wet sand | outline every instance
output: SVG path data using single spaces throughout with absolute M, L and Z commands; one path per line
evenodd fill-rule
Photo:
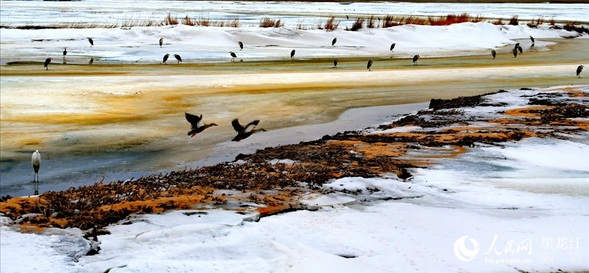
M 541 87 L 589 83 L 589 77 L 577 78 L 573 76 L 577 65 L 589 63 L 589 41 L 585 39 L 560 40 L 547 51 L 526 52 L 516 58 L 502 51 L 494 62 L 489 56 L 422 58 L 415 66 L 406 58 L 374 58 L 373 72 L 366 71 L 364 58 L 341 59 L 338 68 L 332 68 L 329 60 L 264 61 L 260 62 L 166 65 L 140 65 L 128 64 L 106 65 L 52 65 L 49 71 L 44 71 L 41 64 L 24 64 L 0 66 L 2 88 L 0 137 L 2 156 L 1 195 L 30 194 L 32 174 L 29 155 L 38 148 L 43 154 L 41 173 L 41 192 L 97 182 L 104 174 L 106 181 L 137 177 L 143 174 L 196 167 L 225 160 L 236 152 L 252 150 L 269 145 L 297 142 L 308 133 L 297 126 L 322 124 L 336 120 L 344 111 L 355 108 L 425 102 L 433 98 L 448 98 L 522 87 Z M 244 122 L 260 118 L 260 126 L 270 131 L 236 143 L 228 141 L 235 135 L 229 121 L 237 117 Z M 184 118 L 184 112 L 203 114 L 205 122 L 215 122 L 220 125 L 192 138 L 187 136 L 189 125 Z M 392 114 L 378 113 L 370 118 L 358 115 L 353 126 L 349 123 L 328 124 L 324 127 L 337 131 L 359 129 L 372 125 L 375 120 Z M 272 134 L 292 127 L 299 128 L 290 133 Z M 355 113 L 372 112 L 375 108 L 367 108 Z

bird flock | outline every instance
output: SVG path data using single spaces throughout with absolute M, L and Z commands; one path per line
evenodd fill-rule
M 511 51 L 515 59 L 519 54 L 523 54 L 523 49 L 518 41 L 518 43 L 516 43 Z M 228 51 L 231 58 L 231 62 L 235 62 L 238 58 L 237 54 L 233 51 Z M 49 65 L 52 60 L 51 56 L 44 61 L 44 68 L 49 71 Z M 578 65 L 576 72 L 576 76 L 580 78 L 580 74 L 583 69 L 584 65 Z M 176 59 L 179 65 L 183 61 L 182 57 L 178 54 L 173 54 L 174 58 Z M 166 53 L 163 57 L 162 64 L 167 64 L 170 54 Z M 412 57 L 412 61 L 413 65 L 416 65 L 420 55 L 417 54 Z M 63 58 L 63 64 L 66 64 L 67 47 L 63 49 L 65 50 L 62 52 Z M 370 71 L 373 64 L 373 60 L 371 58 L 367 63 L 367 70 Z M 495 49 L 491 49 L 491 55 L 493 60 L 495 60 L 497 56 L 497 53 Z M 535 45 L 535 39 L 533 36 L 529 36 L 531 43 L 530 48 L 533 48 Z M 241 40 L 237 42 L 240 51 L 244 50 L 244 44 Z M 392 43 L 389 48 L 389 52 L 393 53 L 397 43 Z M 334 48 L 338 40 L 337 37 L 334 37 L 331 42 L 331 46 Z M 164 38 L 159 38 L 158 43 L 161 49 L 164 45 Z M 294 59 L 296 53 L 296 49 L 292 49 L 290 53 L 290 58 Z M 89 43 L 91 47 L 94 46 L 94 41 L 91 37 L 87 37 Z M 333 64 L 333 68 L 337 67 L 338 63 L 338 59 L 334 57 Z M 91 58 L 89 62 L 90 66 L 94 62 L 94 58 Z M 393 57 L 391 54 L 391 58 Z
M 245 139 L 258 132 L 267 131 L 262 128 L 256 128 L 260 121 L 256 120 L 250 122 L 243 127 L 237 119 L 233 119 L 231 123 L 233 128 L 238 134 L 231 140 L 238 142 Z M 202 122 L 202 114 L 198 116 L 189 113 L 185 113 L 186 120 L 192 125 L 188 135 L 192 137 L 213 126 L 219 126 L 215 123 L 209 123 L 207 124 Z M 40 153 L 37 149 L 32 155 L 32 163 L 34 171 L 34 178 L 33 182 L 38 183 L 39 181 L 38 175 L 40 167 L 41 157 Z M 512 50 L 513 58 L 517 58 L 518 54 L 523 54 L 523 49 L 518 41 L 514 46 Z M 44 61 L 44 68 L 49 71 L 49 65 L 52 60 L 51 56 Z M 235 62 L 238 56 L 235 52 L 229 51 L 231 62 Z M 579 65 L 576 70 L 576 76 L 580 78 L 584 65 Z M 412 58 L 413 65 L 416 65 L 421 55 L 416 54 Z M 63 64 L 66 64 L 67 47 L 62 51 L 63 60 Z M 369 59 L 366 66 L 367 71 L 371 71 L 373 60 Z M 183 60 L 178 53 L 173 55 L 179 65 Z M 163 56 L 162 63 L 167 64 L 170 54 L 168 53 Z M 491 55 L 493 60 L 497 58 L 497 53 L 495 49 L 491 49 Z M 242 41 L 237 41 L 240 51 L 244 50 L 244 45 Z M 294 59 L 297 50 L 292 49 L 290 53 L 290 58 Z M 396 43 L 392 43 L 388 50 L 392 53 L 396 46 Z M 530 35 L 531 47 L 535 46 L 535 38 Z M 94 39 L 87 37 L 91 47 L 94 46 Z M 158 43 L 161 48 L 164 44 L 164 38 L 160 38 Z M 334 47 L 337 42 L 337 37 L 332 39 L 331 46 Z M 333 62 L 334 69 L 338 64 L 338 59 L 334 57 Z M 93 64 L 95 58 L 91 58 L 88 64 Z

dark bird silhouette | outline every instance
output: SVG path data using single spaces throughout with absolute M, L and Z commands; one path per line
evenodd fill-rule
M 242 42 L 240 41 L 238 41 L 238 44 L 240 48 L 240 50 L 243 50 L 244 46 Z
M 168 59 L 170 54 L 168 53 L 164 55 L 163 60 L 163 64 L 167 64 L 166 63 Z
M 175 59 L 178 61 L 178 65 L 181 61 L 182 63 L 182 59 L 180 55 L 176 54 L 174 54 Z
M 390 47 L 390 51 L 393 51 L 396 45 L 396 43 L 392 43 Z
M 419 55 L 414 55 L 412 59 L 414 65 L 415 65 L 417 61 L 420 57 Z
M 38 175 L 38 174 L 40 167 L 41 160 L 41 156 L 38 150 L 34 151 L 36 152 L 33 152 L 31 160 L 34 171 L 34 181 L 32 182 L 39 182 Z
M 188 133 L 187 135 L 193 137 L 197 134 L 200 133 L 206 129 L 213 126 L 217 126 L 217 124 L 215 123 L 204 124 L 202 121 L 202 114 L 199 116 L 193 115 L 189 113 L 185 113 L 186 120 L 191 124 L 191 129 Z
M 64 50 L 62 54 L 63 54 L 63 64 L 66 64 L 66 58 L 67 52 L 67 48 L 64 48 Z
M 530 39 L 532 43 L 531 47 L 534 47 L 535 43 L 535 41 L 534 37 L 530 36 Z
M 368 71 L 371 71 L 371 67 L 373 63 L 374 62 L 370 59 L 367 63 L 367 67 Z
M 232 121 L 232 125 L 237 133 L 239 133 L 231 140 L 238 142 L 246 138 L 247 138 L 253 134 L 261 131 L 265 131 L 267 130 L 261 128 L 259 129 L 254 128 L 259 124 L 259 120 L 255 120 L 249 123 L 244 127 L 239 122 L 237 118 Z
M 232 51 L 229 52 L 229 53 L 232 58 L 232 60 L 230 61 L 234 62 L 237 57 L 236 53 L 235 53 Z
M 163 38 L 160 38 L 159 41 L 159 46 L 162 47 L 163 43 L 164 39 L 163 41 Z
M 52 57 L 51 59 L 50 57 L 46 59 L 44 63 L 44 67 L 47 71 L 48 70 L 48 66 L 50 63 L 52 59 Z
M 496 52 L 493 48 L 491 51 L 491 53 L 493 60 L 496 58 Z
M 521 55 L 523 52 L 523 48 L 522 47 L 518 45 L 517 49 Z
M 293 49 L 290 54 L 291 59 L 294 58 L 295 53 L 295 49 Z
M 335 57 L 333 63 L 334 67 L 337 67 L 338 61 L 337 57 L 336 59 Z
M 584 67 L 583 65 L 579 65 L 576 70 L 576 76 L 580 78 L 580 74 L 582 71 Z
M 335 38 L 333 39 L 331 44 L 332 44 L 333 47 L 337 41 L 337 38 Z
M 89 61 L 89 65 L 92 65 L 94 61 L 94 58 L 91 58 Z
M 346 19 L 350 20 L 349 19 L 349 16 L 347 15 L 346 14 Z
M 514 58 L 516 58 L 518 54 L 518 50 L 517 47 L 512 50 L 512 55 L 513 53 Z
M 88 37 L 87 38 L 92 47 L 94 44 L 94 42 L 92 38 Z

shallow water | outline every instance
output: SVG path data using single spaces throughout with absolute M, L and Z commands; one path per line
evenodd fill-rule
M 237 67 L 233 64 L 183 65 L 162 71 L 160 66 L 114 65 L 94 66 L 90 72 L 86 66 L 65 66 L 51 76 L 39 73 L 37 65 L 2 66 L 1 117 L 1 195 L 33 194 L 30 154 L 37 149 L 42 153 L 40 192 L 93 183 L 102 179 L 108 181 L 131 178 L 150 173 L 196 167 L 233 159 L 235 155 L 271 145 L 297 142 L 312 134 L 307 130 L 276 135 L 281 129 L 305 125 L 321 124 L 335 120 L 346 110 L 355 108 L 425 102 L 432 98 L 449 98 L 523 87 L 542 87 L 573 84 L 589 84 L 588 77 L 576 78 L 573 74 L 577 64 L 589 62 L 588 39 L 561 40 L 548 51 L 526 54 L 515 60 L 504 55 L 491 63 L 488 56 L 475 56 L 426 59 L 416 66 L 406 64 L 403 60 L 385 59 L 376 61 L 372 73 L 364 70 L 365 61 L 355 59 L 343 60 L 345 66 L 335 69 L 324 66 L 321 60 L 300 62 L 295 65 L 278 62 L 244 63 Z M 238 117 L 243 123 L 260 118 L 260 126 L 270 131 L 237 143 L 228 142 L 235 135 L 229 121 Z M 189 125 L 184 118 L 184 112 L 203 114 L 205 123 L 214 122 L 220 124 L 192 138 L 187 136 Z M 376 111 L 372 117 L 356 117 L 354 126 L 325 125 L 333 132 L 358 129 L 374 124 L 390 114 Z M 372 114 L 374 107 L 353 113 Z

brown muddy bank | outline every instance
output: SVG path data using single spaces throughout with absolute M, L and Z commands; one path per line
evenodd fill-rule
M 84 230 L 103 227 L 120 221 L 132 214 L 157 213 L 172 209 L 188 209 L 211 206 L 226 207 L 246 211 L 256 210 L 263 216 L 286 210 L 302 208 L 299 202 L 309 192 L 319 192 L 322 184 L 336 178 L 347 177 L 376 177 L 393 174 L 404 181 L 411 177 L 410 169 L 427 167 L 441 159 L 459 155 L 481 144 L 498 145 L 507 141 L 516 141 L 529 137 L 551 137 L 562 138 L 564 134 L 574 135 L 587 132 L 589 125 L 589 101 L 587 93 L 576 87 L 561 87 L 528 97 L 528 105 L 503 111 L 502 104 L 487 98 L 492 94 L 478 95 L 447 100 L 432 100 L 431 107 L 370 130 L 350 131 L 325 136 L 317 140 L 265 148 L 250 154 L 241 154 L 233 161 L 200 168 L 147 176 L 123 181 L 103 182 L 59 192 L 47 192 L 37 197 L 21 198 L 4 197 L 0 207 L 1 212 L 24 226 L 47 227 L 77 227 Z M 500 109 L 491 116 L 469 114 L 468 110 L 477 107 L 493 107 Z

